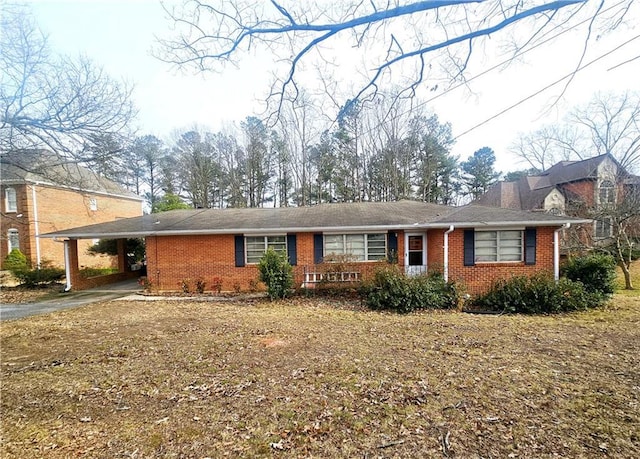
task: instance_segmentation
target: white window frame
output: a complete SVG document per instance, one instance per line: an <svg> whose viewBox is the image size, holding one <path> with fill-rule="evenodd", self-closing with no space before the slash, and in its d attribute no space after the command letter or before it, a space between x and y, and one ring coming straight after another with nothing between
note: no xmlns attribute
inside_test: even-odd
<svg viewBox="0 0 640 459"><path fill-rule="evenodd" d="M474 233L474 242L475 264L488 263L518 263L524 261L524 231L521 229L502 229L500 230L484 230L480 231L476 230ZM507 243L507 241L515 241L515 238L508 237L510 233L514 233L519 232L519 247L515 245ZM491 249L495 247L495 254L483 254L479 255L479 251L482 252L482 249ZM478 236L487 235L491 233L495 233L495 239L483 239L479 240ZM517 247L519 248L519 259L513 259L514 254L508 252ZM492 255L493 259L479 259L479 257L485 258ZM488 244L495 241L494 245ZM480 242L480 248L478 242Z"/></svg>
<svg viewBox="0 0 640 459"><path fill-rule="evenodd" d="M5 190L5 208L7 213L17 213L17 194L15 188L11 187L7 187Z"/></svg>
<svg viewBox="0 0 640 459"><path fill-rule="evenodd" d="M20 250L20 237L19 232L16 228L12 228L8 230L7 235L8 249L8 253L10 253L13 249L17 249ZM13 242L16 241L15 243Z"/></svg>
<svg viewBox="0 0 640 459"><path fill-rule="evenodd" d="M273 248L276 252L281 252L288 256L287 249L287 241L286 234L275 234L270 235L257 235L245 236L244 244L245 248L245 264L252 265L258 264L260 260L268 248ZM259 251L260 255L256 260L255 255L249 253L250 240L259 241L261 238L263 243L261 250L255 250L256 255ZM278 241L274 239L278 237Z"/></svg>
<svg viewBox="0 0 640 459"><path fill-rule="evenodd" d="M387 233L325 233L323 236L323 255L326 257L331 255L335 255L339 256L343 255L356 257L354 261L361 262L373 262L383 260L387 258ZM363 236L363 254L352 253L349 249L349 244L348 240L350 236ZM327 236L332 237L342 237L342 247L340 252L333 251L327 251ZM384 243L384 248L382 253L375 253L376 248L374 244L371 244L371 252L369 246L370 242L369 239L373 236L381 236Z"/></svg>
<svg viewBox="0 0 640 459"><path fill-rule="evenodd" d="M612 219L611 217L603 217L605 218L598 219L594 221L594 234L596 239L606 239L612 237L613 230ZM603 230L608 229L606 233Z"/></svg>
<svg viewBox="0 0 640 459"><path fill-rule="evenodd" d="M610 180L603 180L600 184L598 188L598 201L600 205L615 204L616 198L616 190L614 182Z"/></svg>
<svg viewBox="0 0 640 459"><path fill-rule="evenodd" d="M90 198L89 199L89 207L91 211L96 211L98 210L98 206L97 199L98 198L92 197Z"/></svg>

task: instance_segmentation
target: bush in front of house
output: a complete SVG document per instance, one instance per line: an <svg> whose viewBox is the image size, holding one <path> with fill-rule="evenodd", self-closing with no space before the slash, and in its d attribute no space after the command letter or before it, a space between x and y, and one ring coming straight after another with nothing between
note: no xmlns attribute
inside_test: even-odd
<svg viewBox="0 0 640 459"><path fill-rule="evenodd" d="M63 279L65 275L64 269L56 268L48 261L42 261L40 267L32 269L27 268L23 269L19 269L12 271L12 274L19 280L21 284L27 287L34 287L39 285L56 283Z"/></svg>
<svg viewBox="0 0 640 459"><path fill-rule="evenodd" d="M511 278L496 281L488 292L473 299L473 305L486 310L510 313L539 314L567 312L579 310L584 310L602 305L606 297L599 293L589 291L582 282L571 280L567 278L561 278L557 283L549 274L540 272L532 276L515 276Z"/></svg>
<svg viewBox="0 0 640 459"><path fill-rule="evenodd" d="M435 272L424 275L411 277L407 276L394 266L388 266L376 270L372 279L363 283L361 293L367 306L374 310L389 310L401 313L408 313L416 310L429 309L451 309L457 306L459 298L458 289L454 283L445 282L443 276L439 273Z"/></svg>
<svg viewBox="0 0 640 459"><path fill-rule="evenodd" d="M615 259L609 254L595 253L587 256L573 257L567 260L561 268L561 275L573 281L580 281L588 292L609 296L614 293L615 289L616 273L616 266Z"/></svg>
<svg viewBox="0 0 640 459"><path fill-rule="evenodd" d="M282 299L289 295L293 286L293 268L289 263L285 254L269 248L262 257L258 265L258 269L260 277L260 281L264 282L267 287L267 292L271 300L278 299Z"/></svg>
<svg viewBox="0 0 640 459"><path fill-rule="evenodd" d="M21 271L29 269L29 265L26 256L18 249L13 248L5 258L1 267L5 270L11 271L13 275L15 271Z"/></svg>

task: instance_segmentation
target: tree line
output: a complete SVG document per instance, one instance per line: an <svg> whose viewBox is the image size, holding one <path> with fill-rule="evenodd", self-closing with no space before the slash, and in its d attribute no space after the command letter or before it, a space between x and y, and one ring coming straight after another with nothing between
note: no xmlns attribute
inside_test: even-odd
<svg viewBox="0 0 640 459"><path fill-rule="evenodd" d="M123 148L125 154L117 165L110 161L101 168L101 174L118 181L130 190L146 198L153 212L177 208L272 207L303 206L334 202L387 201L413 199L452 206L471 199L483 193L500 175L495 169L495 154L489 147L482 147L464 162L451 153L453 138L451 124L441 122L435 114L418 114L410 110L382 119L386 112L379 104L366 105L355 102L342 110L334 127L315 134L312 125L305 125L311 118L312 105L294 107L282 116L279 124L270 129L260 118L250 116L241 122L238 129L216 132L195 128L174 133L172 140L166 142L153 135L139 136Z"/></svg>

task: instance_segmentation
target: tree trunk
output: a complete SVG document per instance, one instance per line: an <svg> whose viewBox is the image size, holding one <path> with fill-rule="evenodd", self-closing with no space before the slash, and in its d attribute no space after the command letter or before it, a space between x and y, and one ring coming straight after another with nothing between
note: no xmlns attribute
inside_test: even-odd
<svg viewBox="0 0 640 459"><path fill-rule="evenodd" d="M631 278L629 267L626 263L626 262L623 261L619 263L619 265L622 270L624 276L625 282L625 290L632 290L634 289L633 284Z"/></svg>

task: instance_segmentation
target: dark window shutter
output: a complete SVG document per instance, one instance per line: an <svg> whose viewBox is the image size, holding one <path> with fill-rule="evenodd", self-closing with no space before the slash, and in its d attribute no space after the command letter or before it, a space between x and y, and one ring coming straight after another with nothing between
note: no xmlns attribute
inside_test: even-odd
<svg viewBox="0 0 640 459"><path fill-rule="evenodd" d="M287 234L287 250L289 262L292 266L296 266L297 262L297 251L296 234Z"/></svg>
<svg viewBox="0 0 640 459"><path fill-rule="evenodd" d="M530 228L525 228L525 265L536 265L536 239L537 233L535 227Z"/></svg>
<svg viewBox="0 0 640 459"><path fill-rule="evenodd" d="M318 264L322 263L323 259L323 235L321 234L314 234L313 239L314 237L314 264Z"/></svg>
<svg viewBox="0 0 640 459"><path fill-rule="evenodd" d="M475 266L475 231L472 229L464 230L464 266Z"/></svg>
<svg viewBox="0 0 640 459"><path fill-rule="evenodd" d="M393 263L398 261L398 245L397 232L389 232L387 236L387 256L389 263Z"/></svg>
<svg viewBox="0 0 640 459"><path fill-rule="evenodd" d="M235 267L245 267L244 244L244 235L235 235Z"/></svg>

